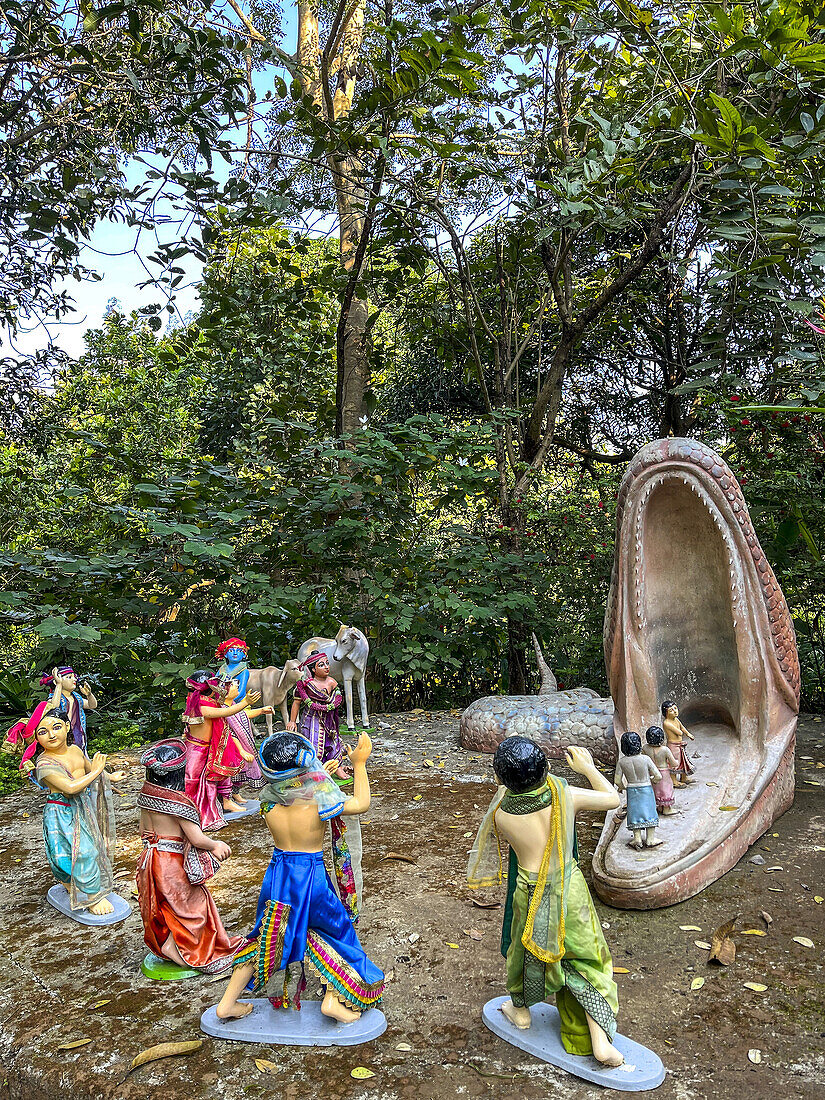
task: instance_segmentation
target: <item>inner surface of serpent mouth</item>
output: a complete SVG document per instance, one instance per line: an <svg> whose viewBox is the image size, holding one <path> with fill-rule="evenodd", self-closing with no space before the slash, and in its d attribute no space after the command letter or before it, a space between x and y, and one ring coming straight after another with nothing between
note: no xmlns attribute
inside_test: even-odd
<svg viewBox="0 0 825 1100"><path fill-rule="evenodd" d="M740 676L737 631L732 600L737 570L736 552L716 504L695 478L688 476L655 478L638 518L646 568L634 577L637 587L636 606L642 608L646 650L652 657L656 699L649 702L649 713L664 700L673 699L679 707L681 720L690 728L691 722L710 723L738 731L740 722Z"/></svg>

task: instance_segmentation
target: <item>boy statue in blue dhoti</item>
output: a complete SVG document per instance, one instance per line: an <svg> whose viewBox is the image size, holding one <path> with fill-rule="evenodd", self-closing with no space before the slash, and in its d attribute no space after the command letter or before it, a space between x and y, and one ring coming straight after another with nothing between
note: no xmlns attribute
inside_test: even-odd
<svg viewBox="0 0 825 1100"><path fill-rule="evenodd" d="M370 789L365 764L372 750L370 739L363 733L354 749L346 749L354 770L354 794L346 800L318 758L311 744L296 732L282 731L268 736L259 748L259 762L267 784L260 793L261 809L274 842L274 851L262 884L254 930L235 957L233 974L216 1011L220 1019L240 1018L251 1012L255 1005L238 999L246 987L254 994L263 989L275 972L286 971L283 996L272 1001L275 1008L288 1006L287 985L290 964L299 963L301 971L294 1007L300 1008L300 994L305 987L304 966L307 961L319 977L325 991L320 1011L344 1024L357 1020L363 1011L380 1003L384 990L384 974L365 954L358 940L351 915L338 896L322 859L326 822L341 816L362 814L370 807Z"/></svg>

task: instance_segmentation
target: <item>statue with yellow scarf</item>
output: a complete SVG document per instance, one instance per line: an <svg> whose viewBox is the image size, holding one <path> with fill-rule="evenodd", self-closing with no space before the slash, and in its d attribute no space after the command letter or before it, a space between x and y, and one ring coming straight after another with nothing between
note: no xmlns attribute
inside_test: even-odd
<svg viewBox="0 0 825 1100"><path fill-rule="evenodd" d="M565 754L570 768L585 777L593 789L569 787L566 781L548 774L547 758L538 746L524 737L508 737L498 746L492 763L500 786L481 825L469 858L468 883L473 889L500 884L504 873L501 840L510 845L507 900L502 931L502 953L506 958L507 990L511 998L500 1006L509 1023L520 1030L532 1027L530 1008L555 994L564 1049L571 1055L593 1055L604 1068L621 1066L624 1056L614 1045L618 1000L610 954L584 878L576 860L575 817L580 810L606 811L619 805L619 797L612 784L598 772L587 749L573 747Z"/></svg>

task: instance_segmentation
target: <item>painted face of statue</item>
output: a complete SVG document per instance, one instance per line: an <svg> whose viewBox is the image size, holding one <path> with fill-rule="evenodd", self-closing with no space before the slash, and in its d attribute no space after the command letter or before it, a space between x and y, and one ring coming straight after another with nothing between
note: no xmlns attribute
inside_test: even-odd
<svg viewBox="0 0 825 1100"><path fill-rule="evenodd" d="M323 655L315 664L313 672L314 676L322 678L328 674L330 670L330 665L327 657Z"/></svg>
<svg viewBox="0 0 825 1100"><path fill-rule="evenodd" d="M45 751L52 752L58 751L66 746L69 729L68 723L55 715L47 715L41 722L36 731L36 738L38 743Z"/></svg>
<svg viewBox="0 0 825 1100"><path fill-rule="evenodd" d="M76 690L78 682L77 675L73 672L63 674L60 678L61 685L64 691L72 692Z"/></svg>
<svg viewBox="0 0 825 1100"><path fill-rule="evenodd" d="M225 657L228 663L234 664L245 659L246 655L245 651L239 647L232 647L225 652Z"/></svg>
<svg viewBox="0 0 825 1100"><path fill-rule="evenodd" d="M666 717L673 718L677 718L679 714L678 706L676 704L672 704L668 708L666 713Z"/></svg>
<svg viewBox="0 0 825 1100"><path fill-rule="evenodd" d="M234 679L229 681L222 699L223 703L228 706L232 704L237 700L239 689L238 681Z"/></svg>

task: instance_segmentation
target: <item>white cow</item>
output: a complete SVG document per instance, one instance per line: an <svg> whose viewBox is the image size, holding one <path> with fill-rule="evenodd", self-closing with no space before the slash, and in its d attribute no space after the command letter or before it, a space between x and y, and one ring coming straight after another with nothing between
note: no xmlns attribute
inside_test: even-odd
<svg viewBox="0 0 825 1100"><path fill-rule="evenodd" d="M298 660L288 659L283 669L274 666L258 669L250 669L247 692L258 691L261 695L261 704L265 706L280 707L284 729L289 719L286 699L289 692L304 675ZM266 722L268 734L273 733L273 719L271 714L266 714Z"/></svg>
<svg viewBox="0 0 825 1100"><path fill-rule="evenodd" d="M335 638L313 637L306 640L300 647L298 653L298 660L302 661L314 650L322 650L329 658L331 675L343 688L346 705L346 721L349 729L354 729L354 719L352 693L353 682L357 683L363 728L369 727L365 677L370 644L361 630L342 624Z"/></svg>

